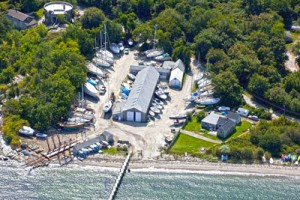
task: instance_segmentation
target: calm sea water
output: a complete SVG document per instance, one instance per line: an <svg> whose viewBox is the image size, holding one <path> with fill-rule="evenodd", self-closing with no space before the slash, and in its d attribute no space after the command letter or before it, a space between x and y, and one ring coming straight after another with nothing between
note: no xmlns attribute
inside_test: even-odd
<svg viewBox="0 0 300 200"><path fill-rule="evenodd" d="M284 199L288 200L299 199L300 185L300 177L294 177L257 176L253 175L227 175L207 172L203 173L194 173L174 172L170 173L162 172L150 172L145 170L143 171L133 171L125 176L118 193L116 199L143 199L148 200L155 199L277 199ZM0 199L10 200L11 199L37 199L41 200L48 199L54 200L83 199L107 199L117 174L118 170L110 170L93 167L55 167L39 169L29 173L24 169L0 166Z"/></svg>

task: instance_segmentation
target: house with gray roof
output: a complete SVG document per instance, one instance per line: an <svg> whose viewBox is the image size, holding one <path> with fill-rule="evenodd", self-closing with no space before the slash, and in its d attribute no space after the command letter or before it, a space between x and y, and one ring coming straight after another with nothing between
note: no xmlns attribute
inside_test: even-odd
<svg viewBox="0 0 300 200"><path fill-rule="evenodd" d="M218 138L219 137L225 138L232 133L235 129L236 123L237 125L240 121L240 117L239 115L237 116L231 113L225 117L222 116L214 113L213 111L212 113L211 113L201 121L201 127L208 130L217 131Z"/></svg>
<svg viewBox="0 0 300 200"><path fill-rule="evenodd" d="M152 101L157 84L159 80L159 74L155 68L150 66L140 71L137 75L133 86L126 102L124 105L123 110L123 120L128 121L142 122L146 122L147 120L147 115Z"/></svg>
<svg viewBox="0 0 300 200"><path fill-rule="evenodd" d="M16 29L22 30L27 29L32 27L37 26L37 21L32 17L26 14L19 11L13 9L9 9L7 12L6 16Z"/></svg>
<svg viewBox="0 0 300 200"><path fill-rule="evenodd" d="M227 118L234 122L236 125L240 123L241 121L241 116L239 114L229 111L227 115Z"/></svg>

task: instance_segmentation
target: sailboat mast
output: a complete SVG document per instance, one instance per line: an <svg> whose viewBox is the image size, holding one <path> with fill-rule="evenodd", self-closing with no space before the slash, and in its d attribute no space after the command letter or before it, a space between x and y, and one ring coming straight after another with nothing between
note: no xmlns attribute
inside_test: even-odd
<svg viewBox="0 0 300 200"><path fill-rule="evenodd" d="M157 24L155 26L154 39L153 43L154 43L153 49L155 49L156 41L156 36Z"/></svg>
<svg viewBox="0 0 300 200"><path fill-rule="evenodd" d="M100 49L102 49L102 42L103 44L102 37L102 31L100 31Z"/></svg>
<svg viewBox="0 0 300 200"><path fill-rule="evenodd" d="M104 40L105 50L107 49L107 48L106 44L107 46L106 41L106 33L107 35L106 30L106 24L104 24L104 32L105 30L104 34L104 38L105 42Z"/></svg>

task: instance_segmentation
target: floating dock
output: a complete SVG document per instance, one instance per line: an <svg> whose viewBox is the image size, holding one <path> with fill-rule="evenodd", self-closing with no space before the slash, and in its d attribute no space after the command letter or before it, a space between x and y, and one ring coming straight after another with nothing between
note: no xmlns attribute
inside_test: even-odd
<svg viewBox="0 0 300 200"><path fill-rule="evenodd" d="M113 200L115 197L117 193L119 186L126 171L130 160L130 158L132 154L133 153L129 153L126 158L122 166L119 174L115 182L111 193L108 199L109 200Z"/></svg>

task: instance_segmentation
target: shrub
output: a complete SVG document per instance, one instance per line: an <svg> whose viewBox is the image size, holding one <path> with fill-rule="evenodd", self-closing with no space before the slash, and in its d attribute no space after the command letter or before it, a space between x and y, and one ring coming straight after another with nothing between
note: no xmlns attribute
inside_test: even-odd
<svg viewBox="0 0 300 200"><path fill-rule="evenodd" d="M203 110L199 112L198 112L196 116L197 117L197 121L200 122L201 122L202 119L205 118L206 114Z"/></svg>

